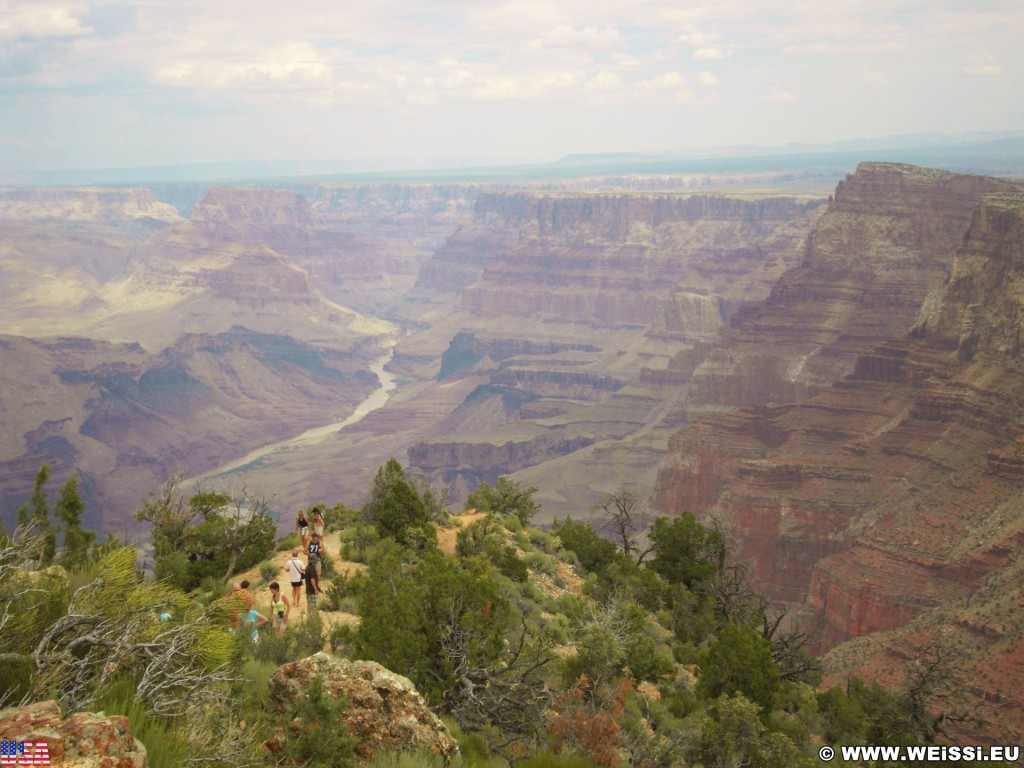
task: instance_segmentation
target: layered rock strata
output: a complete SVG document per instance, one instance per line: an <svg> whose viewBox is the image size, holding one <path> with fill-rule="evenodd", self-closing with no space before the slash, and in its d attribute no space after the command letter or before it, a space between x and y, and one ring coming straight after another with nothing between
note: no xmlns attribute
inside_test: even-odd
<svg viewBox="0 0 1024 768"><path fill-rule="evenodd" d="M863 163L837 187L834 200L809 239L804 263L782 276L764 303L733 316L727 339L694 373L689 396L689 407L800 401L820 391L850 373L858 356L874 345L906 333L928 293L941 287L970 222L976 204L983 194L1014 190L1011 183L987 177L961 175L903 165Z"/></svg>
<svg viewBox="0 0 1024 768"><path fill-rule="evenodd" d="M821 201L786 198L745 199L713 196L516 193L479 193L472 223L456 231L423 269L418 290L458 296L461 323L443 353L439 378L445 382L461 376L486 377L487 382L440 424L434 435L410 448L409 459L414 467L460 489L622 438L668 419L677 425L680 409L668 405L713 344L731 310L767 294L774 280L801 257L804 240L821 207ZM550 515L571 511L553 506ZM412 345L401 343L398 356Z"/></svg>
<svg viewBox="0 0 1024 768"><path fill-rule="evenodd" d="M1019 360L1020 306L1024 299L1024 192L982 195L965 218L970 222L944 285L926 300L909 332L852 360L850 376L800 404L747 406L731 413L706 416L675 434L655 491L658 507L672 513L686 509L722 520L735 538L738 558L749 560L756 586L782 602L800 606L821 623L820 651L834 648L832 668L877 677L885 674L897 680L939 642L974 682L965 697L990 709L988 725L953 725L961 735L993 740L1022 730L1019 692L1024 686L1024 669L1007 638L1024 630L1024 623L1005 613L1006 600L1015 605L1022 595L1019 583L1000 595L990 584L1012 584L1024 554L1024 519L1019 457L1024 438L1024 368ZM859 653L844 653L844 641L889 630L875 645L861 644ZM941 177L940 188L977 189L983 181ZM915 652L895 651L908 635L902 627L913 627ZM935 202L947 225L954 215L941 199Z"/></svg>

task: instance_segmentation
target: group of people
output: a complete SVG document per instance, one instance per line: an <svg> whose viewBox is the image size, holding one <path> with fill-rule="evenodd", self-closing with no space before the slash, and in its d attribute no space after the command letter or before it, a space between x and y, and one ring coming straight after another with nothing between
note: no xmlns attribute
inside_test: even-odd
<svg viewBox="0 0 1024 768"><path fill-rule="evenodd" d="M323 549L324 521L319 507L314 507L309 520L301 510L297 513L296 532L300 537L303 546L292 550L291 557L284 566L292 588L291 598L284 594L277 581L270 583L270 617L265 616L255 608L256 598L248 591L249 581L244 581L232 584L232 590L224 597L239 596L245 601L246 609L235 616L231 623L233 627L245 626L250 632L254 642L258 642L259 637L258 630L268 622L278 634L283 634L289 620L292 607L298 608L301 603L302 586L305 581L306 602L309 610L317 610L321 590L319 583ZM305 564L300 558L300 552L304 552L308 558Z"/></svg>

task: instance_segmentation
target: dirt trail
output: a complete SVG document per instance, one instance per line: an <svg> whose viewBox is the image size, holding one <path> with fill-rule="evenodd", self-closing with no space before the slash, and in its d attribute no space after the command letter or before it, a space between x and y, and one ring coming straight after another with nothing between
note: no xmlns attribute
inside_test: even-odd
<svg viewBox="0 0 1024 768"><path fill-rule="evenodd" d="M290 599L291 591L288 578L283 566L291 557L291 550L273 553L268 559L278 567L278 573L267 582L261 578L259 565L233 577L232 581L250 580L251 586L250 591L257 596L256 608L267 616L270 609L269 583L276 580L281 584L283 593ZM458 529L481 519L484 515L472 510L453 517L453 527L441 528L438 533L438 548L448 556L455 556ZM332 559L337 573L346 576L367 571L367 565L340 558L341 542L339 532L331 532L324 537L324 550ZM319 610L320 617L329 627L342 622L354 627L359 621L358 615L346 612ZM303 585L300 603L297 610L293 605L290 621L302 620L307 614L305 590ZM332 583L331 579L321 579L321 589L324 593ZM308 559L299 546L299 559L306 563Z"/></svg>

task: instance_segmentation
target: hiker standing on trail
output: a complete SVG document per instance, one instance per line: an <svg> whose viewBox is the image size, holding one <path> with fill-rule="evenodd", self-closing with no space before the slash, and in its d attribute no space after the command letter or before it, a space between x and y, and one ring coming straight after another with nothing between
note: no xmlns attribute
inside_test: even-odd
<svg viewBox="0 0 1024 768"><path fill-rule="evenodd" d="M293 591L292 596L292 600L297 608L301 602L301 590L304 573L307 565L299 559L299 549L294 549L291 554L291 558L285 565Z"/></svg>
<svg viewBox="0 0 1024 768"><path fill-rule="evenodd" d="M307 547L309 539L309 521L306 519L304 511L299 510L297 514L296 532L297 532L301 539L302 548L305 549Z"/></svg>
<svg viewBox="0 0 1024 768"><path fill-rule="evenodd" d="M248 580L244 580L239 583L240 588L235 594L242 598L245 602L247 609L253 607L256 601L256 597L249 590L250 583Z"/></svg>
<svg viewBox="0 0 1024 768"><path fill-rule="evenodd" d="M320 534L314 533L307 550L308 558L309 563L315 566L317 577L321 575L321 567L322 557L324 552L322 538Z"/></svg>
<svg viewBox="0 0 1024 768"><path fill-rule="evenodd" d="M312 532L314 536L318 534L322 536L325 532L325 522L322 513L321 507L318 505L313 508L311 524L312 524Z"/></svg>
<svg viewBox="0 0 1024 768"><path fill-rule="evenodd" d="M277 582L273 582L269 586L271 594L271 617L272 625L279 635L283 634L290 615L291 603L281 592L280 586Z"/></svg>
<svg viewBox="0 0 1024 768"><path fill-rule="evenodd" d="M312 559L308 564L305 572L306 590L306 598L308 610L313 611L318 610L318 599L320 591L319 580L317 569Z"/></svg>

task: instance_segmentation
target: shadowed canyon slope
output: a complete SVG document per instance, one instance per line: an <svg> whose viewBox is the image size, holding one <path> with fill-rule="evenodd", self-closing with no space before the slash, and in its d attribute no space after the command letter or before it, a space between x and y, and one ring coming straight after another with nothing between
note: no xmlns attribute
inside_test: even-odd
<svg viewBox="0 0 1024 768"><path fill-rule="evenodd" d="M656 487L656 507L672 514L687 509L719 519L736 539L740 558L749 560L757 586L776 599L799 607L806 621L820 627L832 674L857 672L898 681L905 666L930 653L941 653L961 667L969 709L989 720L986 726L954 725L965 738L1021 733L1024 673L1019 609L1024 531L1021 460L1024 437L1024 383L1019 353L1024 196L1021 188L993 179L957 176L904 167L864 166L838 189L835 203L820 221L805 264L782 279L763 308L738 319L715 355L718 400L747 396L756 403L731 412L707 414L673 435ZM757 347L771 345L778 334L781 361L768 367ZM715 399L697 391L698 370L692 391L699 406ZM827 369L846 376L825 387ZM844 640L878 633L843 646Z"/></svg>
<svg viewBox="0 0 1024 768"><path fill-rule="evenodd" d="M75 469L81 473L92 522L105 530L120 530L125 514L174 470L189 473L215 466L254 447L323 423L326 414L344 417L377 383L366 367L397 332L391 323L361 314L328 299L298 259L313 240L344 264L351 239L333 235L301 197L285 191L213 189L185 220L145 190L17 190L0 194L4 280L0 292L3 363L0 382L4 450L0 454L0 489L7 512L25 497L36 469L45 461L54 465L58 479Z"/></svg>

